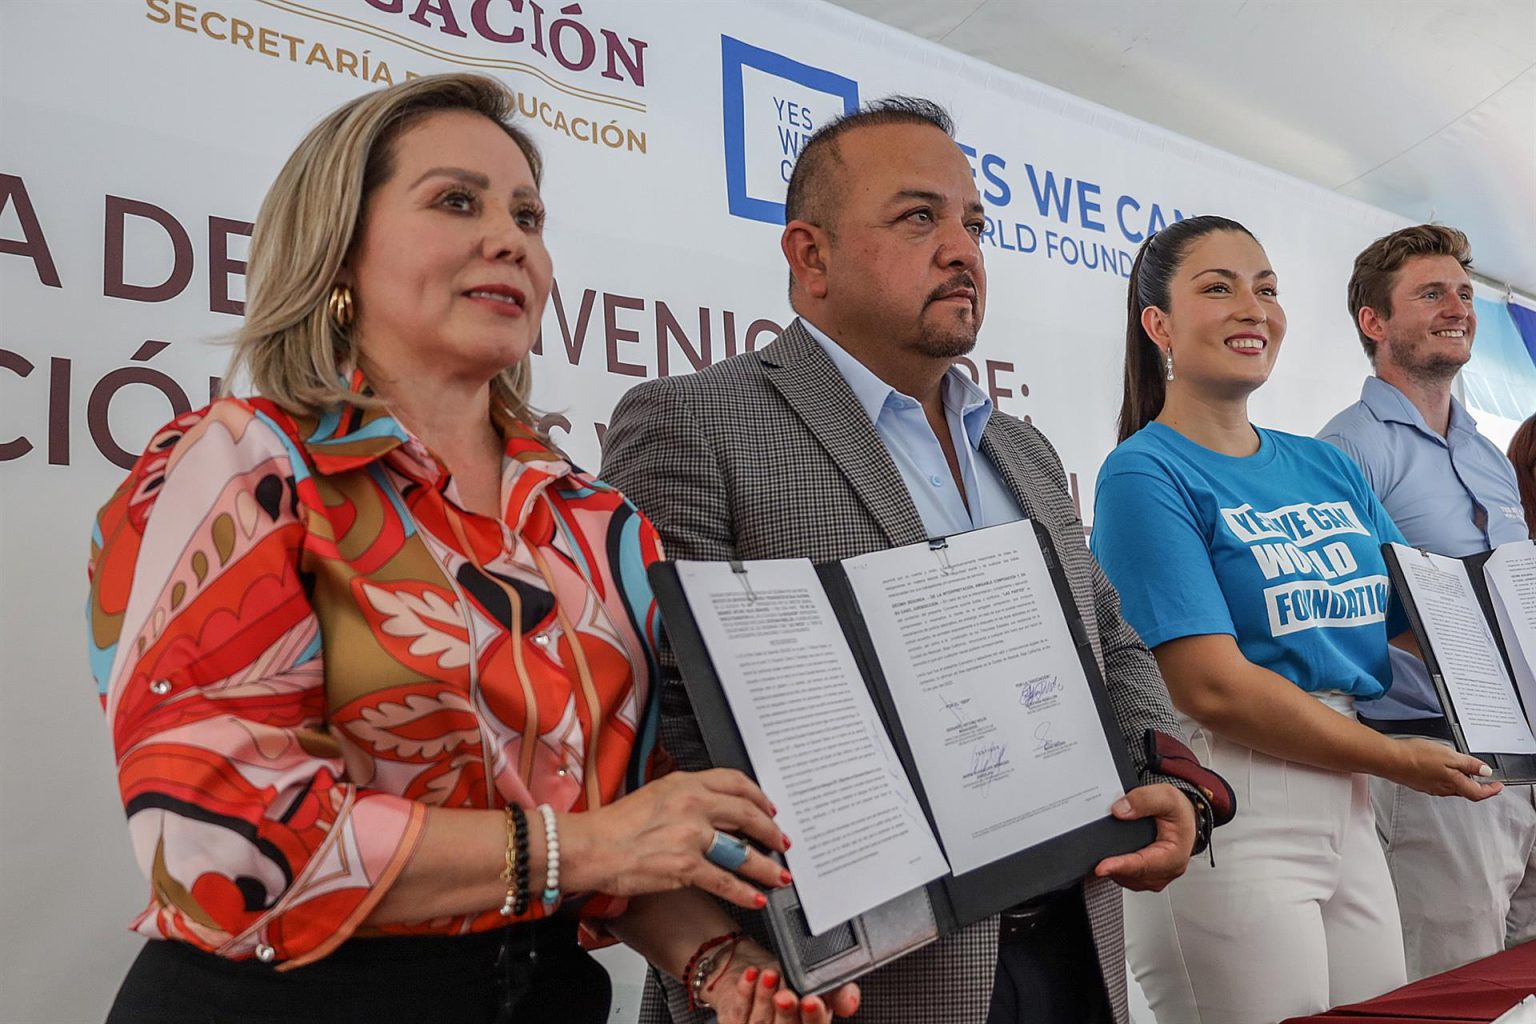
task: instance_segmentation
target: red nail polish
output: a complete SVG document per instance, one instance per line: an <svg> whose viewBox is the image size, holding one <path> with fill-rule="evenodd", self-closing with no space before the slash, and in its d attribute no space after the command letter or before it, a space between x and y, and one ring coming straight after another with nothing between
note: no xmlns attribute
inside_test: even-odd
<svg viewBox="0 0 1536 1024"><path fill-rule="evenodd" d="M749 967L744 972L744 980L749 984L753 983L757 980L758 970L756 967Z"/></svg>
<svg viewBox="0 0 1536 1024"><path fill-rule="evenodd" d="M778 810L777 805L770 802L770 807L771 813L774 817L778 814Z"/></svg>
<svg viewBox="0 0 1536 1024"><path fill-rule="evenodd" d="M773 989L777 987L778 979L777 972L771 968L763 972L761 979L762 984L765 989Z"/></svg>
<svg viewBox="0 0 1536 1024"><path fill-rule="evenodd" d="M808 1014L818 1012L821 1008L818 1000L812 997L807 997L802 1000L801 1007L802 1012Z"/></svg>
<svg viewBox="0 0 1536 1024"><path fill-rule="evenodd" d="M754 898L754 906L758 909L763 909L767 904L767 897L761 893L757 893Z"/></svg>
<svg viewBox="0 0 1536 1024"><path fill-rule="evenodd" d="M787 852L790 848L792 844L790 839L787 835L783 835L783 849Z"/></svg>
<svg viewBox="0 0 1536 1024"><path fill-rule="evenodd" d="M791 873L787 870L782 870L780 876L782 884L787 885L793 881Z"/></svg>

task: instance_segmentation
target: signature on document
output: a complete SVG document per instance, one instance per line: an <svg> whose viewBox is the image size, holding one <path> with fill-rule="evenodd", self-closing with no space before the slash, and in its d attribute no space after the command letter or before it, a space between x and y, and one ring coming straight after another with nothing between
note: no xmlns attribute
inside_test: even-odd
<svg viewBox="0 0 1536 1024"><path fill-rule="evenodd" d="M1056 675L1047 675L1025 682L1020 688L1019 703L1028 708L1033 709L1043 703L1050 697L1059 693L1063 688Z"/></svg>
<svg viewBox="0 0 1536 1024"><path fill-rule="evenodd" d="M1004 767L1006 760L1007 745L994 742L975 745L972 750L969 769L966 773L966 777L972 779L980 785L981 792L984 797L999 774L998 770ZM1005 776L1009 773L1000 773Z"/></svg>
<svg viewBox="0 0 1536 1024"><path fill-rule="evenodd" d="M1038 724L1034 732L1036 742L1035 751L1047 755L1066 746L1067 741L1051 737L1052 723L1048 721Z"/></svg>

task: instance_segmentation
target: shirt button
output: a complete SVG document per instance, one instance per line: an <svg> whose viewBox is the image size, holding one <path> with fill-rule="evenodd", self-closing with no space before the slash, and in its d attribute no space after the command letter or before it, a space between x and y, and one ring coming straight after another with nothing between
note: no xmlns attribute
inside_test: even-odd
<svg viewBox="0 0 1536 1024"><path fill-rule="evenodd" d="M153 682L149 687L152 693L156 695L164 695L170 692L172 687L168 680L161 679Z"/></svg>
<svg viewBox="0 0 1536 1024"><path fill-rule="evenodd" d="M263 963L270 963L276 958L276 952L274 948L268 945L261 944L256 947L255 953L258 960Z"/></svg>
<svg viewBox="0 0 1536 1024"><path fill-rule="evenodd" d="M937 474L932 474L929 479L931 484L936 487L941 487L943 483L943 480L941 476Z"/></svg>
<svg viewBox="0 0 1536 1024"><path fill-rule="evenodd" d="M562 766L556 770L557 776L562 778L567 777L570 773L569 768Z"/></svg>
<svg viewBox="0 0 1536 1024"><path fill-rule="evenodd" d="M545 633L539 633L532 636L532 641L537 645L541 647L548 647L551 642L550 636Z"/></svg>

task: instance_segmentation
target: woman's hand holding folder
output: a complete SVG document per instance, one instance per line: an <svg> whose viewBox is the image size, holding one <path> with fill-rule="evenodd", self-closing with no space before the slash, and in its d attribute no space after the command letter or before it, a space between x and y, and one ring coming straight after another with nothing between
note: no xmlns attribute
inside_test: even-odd
<svg viewBox="0 0 1536 1024"><path fill-rule="evenodd" d="M752 964L740 972L735 985L728 989L722 984L715 1001L718 1018L723 1024L829 1024L834 1018L849 1017L857 1011L861 992L856 984L845 984L827 997L807 996L801 997L784 987L776 963L769 959L763 964ZM765 955L765 951L755 947L752 952Z"/></svg>
<svg viewBox="0 0 1536 1024"><path fill-rule="evenodd" d="M761 790L740 771L718 768L699 772L673 772L639 788L607 806L565 819L561 824L562 847L570 852L566 872L571 891L598 891L619 896L668 891L691 886L747 909L761 909L766 900L757 887L777 888L791 881L780 865L754 848L749 850L745 861L733 872L711 863L705 856L717 831L742 834L774 852L786 851L790 842L773 822L774 807Z"/></svg>
<svg viewBox="0 0 1536 1024"><path fill-rule="evenodd" d="M1474 756L1460 753L1453 748L1430 739L1414 737L1393 740L1399 766L1380 772L1383 777L1423 793L1436 796L1456 796L1479 802L1502 791L1502 783L1479 781L1492 775L1488 766Z"/></svg>

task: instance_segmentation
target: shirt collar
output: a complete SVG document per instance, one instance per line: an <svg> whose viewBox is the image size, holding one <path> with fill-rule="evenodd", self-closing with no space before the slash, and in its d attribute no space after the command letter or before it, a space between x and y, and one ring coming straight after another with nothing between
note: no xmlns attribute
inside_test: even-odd
<svg viewBox="0 0 1536 1024"><path fill-rule="evenodd" d="M972 448L979 451L983 434L994 408L991 400L969 376L957 366L952 366L946 375L945 404L947 408L958 411L969 443Z"/></svg>
<svg viewBox="0 0 1536 1024"><path fill-rule="evenodd" d="M1396 422L1411 426L1430 436L1439 437L1436 431L1431 429L1418 409L1399 389L1377 376L1373 375L1366 378L1362 388L1361 400L1377 418L1385 422ZM1452 395L1449 422L1449 432L1460 434L1477 434L1477 424L1475 419L1456 398Z"/></svg>
<svg viewBox="0 0 1536 1024"><path fill-rule="evenodd" d="M404 467L431 481L442 475L441 462L382 405L365 406L343 400L319 417L301 442L318 473L328 476L358 469L398 452ZM492 403L492 419L505 442L505 456L514 467L534 467L548 477L562 477L572 472L570 464L498 403ZM360 370L352 369L344 381L347 392L363 397L372 397L374 393Z"/></svg>
<svg viewBox="0 0 1536 1024"><path fill-rule="evenodd" d="M917 403L915 399L900 392L883 380L814 324L802 317L801 322L808 332L821 346L845 380L872 423L878 423L883 410L892 403ZM955 364L946 372L942 389L943 402L947 412L958 415L964 428L967 441L973 449L979 450L983 432L993 410L993 402L965 373L959 366Z"/></svg>

